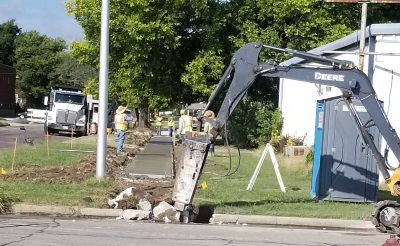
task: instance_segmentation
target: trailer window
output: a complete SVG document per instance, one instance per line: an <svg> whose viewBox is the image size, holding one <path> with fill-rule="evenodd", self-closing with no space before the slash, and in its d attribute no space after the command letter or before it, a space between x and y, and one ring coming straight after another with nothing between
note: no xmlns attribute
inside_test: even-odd
<svg viewBox="0 0 400 246"><path fill-rule="evenodd" d="M56 93L55 98L55 102L58 103L67 103L78 104L82 104L84 99L84 96L79 95L75 95L67 94Z"/></svg>

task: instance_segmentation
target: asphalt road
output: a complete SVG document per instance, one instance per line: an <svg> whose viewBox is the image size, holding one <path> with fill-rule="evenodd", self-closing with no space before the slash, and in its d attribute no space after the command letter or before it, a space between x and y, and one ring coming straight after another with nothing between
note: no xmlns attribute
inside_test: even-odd
<svg viewBox="0 0 400 246"><path fill-rule="evenodd" d="M45 136L44 131L43 124L17 124L11 122L11 126L0 127L0 149L9 149L14 148L15 142L16 137L17 139L17 144L22 145L23 141L26 137L33 138L35 143L40 142ZM59 135L53 135L52 138L53 140L57 139L62 140L71 136L64 134ZM26 131L20 130L21 126L25 127Z"/></svg>
<svg viewBox="0 0 400 246"><path fill-rule="evenodd" d="M225 245L270 245L311 246L320 245L329 246L340 245L365 246L369 245L374 246L381 245L390 237L386 234L381 234L371 231L349 231L314 229L263 227L240 225L207 225L191 224L187 225L177 224L168 224L108 219L68 219L36 217L2 217L0 219L0 246L12 245L16 246L77 245L130 245L153 246L157 245L172 246L206 245L210 246Z"/></svg>

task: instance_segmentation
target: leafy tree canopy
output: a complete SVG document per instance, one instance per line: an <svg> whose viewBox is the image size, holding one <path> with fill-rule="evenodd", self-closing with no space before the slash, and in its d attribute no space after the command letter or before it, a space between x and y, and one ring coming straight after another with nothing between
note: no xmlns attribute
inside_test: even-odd
<svg viewBox="0 0 400 246"><path fill-rule="evenodd" d="M129 106L137 103L142 111L148 108L160 109L178 102L192 102L204 100L210 95L235 51L248 42L258 41L280 47L308 50L342 37L359 28L360 22L360 6L356 4L333 4L318 0L232 0L228 1L212 0L168 0L164 1L115 0L110 3L110 59L109 90L110 98L116 94L121 101ZM74 15L85 31L85 41L72 43L72 53L78 60L95 66L99 65L101 5L101 0L68 0L67 11ZM256 83L248 99L260 101L262 106L255 103L249 104L265 109L268 104L276 107L278 88L271 79L263 83ZM384 17L387 12L394 18L398 18L393 10L385 5L373 5L368 17L371 22L389 21ZM287 59L289 55L266 49L261 55L261 60L270 59L280 61ZM87 89L94 95L98 89L98 80L90 80Z"/></svg>
<svg viewBox="0 0 400 246"><path fill-rule="evenodd" d="M60 83L65 84L81 86L86 86L91 79L97 79L99 73L92 66L80 64L77 59L72 56L70 52L64 52L60 54L60 64L56 67L56 72L59 76Z"/></svg>
<svg viewBox="0 0 400 246"><path fill-rule="evenodd" d="M15 24L15 20L13 19L8 21L1 24L0 25L0 63L5 64L11 66L13 66L14 61L15 41L17 37L21 32L21 28L20 28Z"/></svg>
<svg viewBox="0 0 400 246"><path fill-rule="evenodd" d="M184 98L181 93L187 90L190 94L190 88L180 82L180 76L187 60L192 58L193 47L182 47L182 39L187 38L188 28L180 24L189 20L188 15L195 13L197 8L205 7L204 1L190 1L176 0L158 1L152 0L148 1L134 0L117 0L112 2L110 10L110 58L109 93L110 97L117 95L121 102L129 105L138 104L143 111L149 106L153 108L163 108L168 106L172 99L180 100ZM81 61L88 62L95 66L99 65L101 4L101 0L70 0L67 4L67 10L74 15L85 31L85 41L76 42L72 44L73 55ZM97 81L91 81L88 86L87 91L95 95L98 87Z"/></svg>
<svg viewBox="0 0 400 246"><path fill-rule="evenodd" d="M66 42L59 38L54 39L50 38L45 35L41 35L35 31L30 31L21 34L16 40L16 45L15 56L16 62L15 67L17 71L19 78L18 84L23 91L26 97L28 107L43 107L43 97L48 94L51 86L60 82L60 78L56 71L57 66L60 62L60 53L66 48Z"/></svg>

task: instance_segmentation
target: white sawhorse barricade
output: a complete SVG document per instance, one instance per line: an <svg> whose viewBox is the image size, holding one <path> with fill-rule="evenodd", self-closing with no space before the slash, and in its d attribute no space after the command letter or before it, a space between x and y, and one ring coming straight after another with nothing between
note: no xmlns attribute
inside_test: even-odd
<svg viewBox="0 0 400 246"><path fill-rule="evenodd" d="M282 192L286 192L285 186L284 186L281 175L279 169L277 160L273 149L271 145L268 143L265 148L258 163L256 168L248 185L247 190L252 190L252 188L258 175L267 154L267 152L269 152L274 168L278 181L280 188Z"/></svg>

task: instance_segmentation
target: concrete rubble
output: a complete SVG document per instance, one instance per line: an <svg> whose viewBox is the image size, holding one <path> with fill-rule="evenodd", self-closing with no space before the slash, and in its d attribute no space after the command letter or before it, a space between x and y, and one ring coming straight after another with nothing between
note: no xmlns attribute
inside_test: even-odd
<svg viewBox="0 0 400 246"><path fill-rule="evenodd" d="M123 210L122 215L121 217L125 220L136 220L140 221L141 220L145 220L150 219L150 211L137 210L131 209L125 209L127 210ZM119 218L118 216L117 220Z"/></svg>
<svg viewBox="0 0 400 246"><path fill-rule="evenodd" d="M177 220L175 218L176 212L175 208L171 205L167 203L164 201L163 200L160 204L153 209L153 218L156 220L162 220L167 223Z"/></svg>
<svg viewBox="0 0 400 246"><path fill-rule="evenodd" d="M150 201L145 198L139 200L137 207L139 209L126 209L122 210L122 214L116 219L133 220L145 220L152 219L158 221L163 221L166 223L177 222L176 215L176 211L174 207L165 201L162 201L156 206L154 208ZM128 188L122 192L114 199L109 200L109 204L110 206L114 205L113 202L117 202L122 200L123 196L132 196L134 193L134 188ZM117 206L113 207L117 209Z"/></svg>
<svg viewBox="0 0 400 246"><path fill-rule="evenodd" d="M142 210L150 212L152 211L152 206L150 202L146 199L142 199L140 200L139 201L137 207Z"/></svg>

